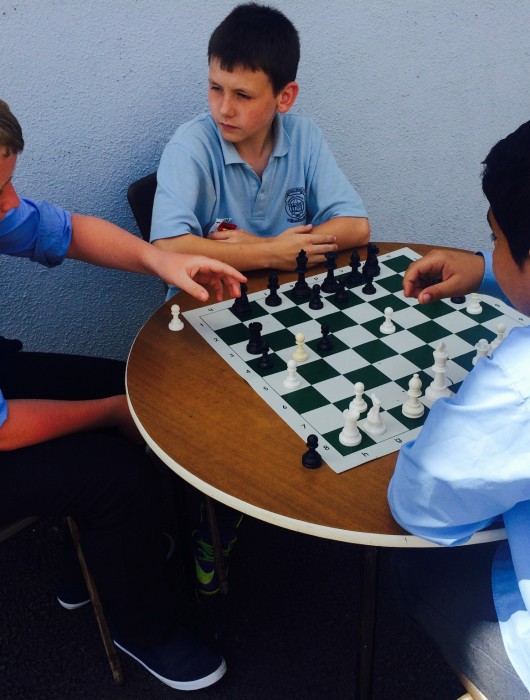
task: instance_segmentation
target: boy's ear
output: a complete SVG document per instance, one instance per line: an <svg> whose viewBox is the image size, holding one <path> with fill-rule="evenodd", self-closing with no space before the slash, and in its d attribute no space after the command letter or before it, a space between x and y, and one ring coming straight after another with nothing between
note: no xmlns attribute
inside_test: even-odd
<svg viewBox="0 0 530 700"><path fill-rule="evenodd" d="M295 102L299 91L299 86L296 82L292 81L287 84L280 92L278 95L277 104L277 110L281 113L285 113L289 111Z"/></svg>

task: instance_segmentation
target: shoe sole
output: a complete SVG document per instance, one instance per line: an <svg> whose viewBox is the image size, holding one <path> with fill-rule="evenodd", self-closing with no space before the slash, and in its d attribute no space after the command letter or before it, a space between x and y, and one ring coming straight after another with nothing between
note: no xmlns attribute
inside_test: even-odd
<svg viewBox="0 0 530 700"><path fill-rule="evenodd" d="M57 600L62 607L67 610L74 610L82 607L90 603L91 602L90 598L84 601L76 603L67 603L63 601L58 597L57 596Z"/></svg>
<svg viewBox="0 0 530 700"><path fill-rule="evenodd" d="M137 657L131 652L114 640L114 644L121 650L135 660L153 675L162 682L174 689L189 691L205 688L219 681L224 675L227 669L225 660L223 659L219 667L213 672L207 676L190 681L178 681L166 678L162 676L145 664L141 659Z"/></svg>

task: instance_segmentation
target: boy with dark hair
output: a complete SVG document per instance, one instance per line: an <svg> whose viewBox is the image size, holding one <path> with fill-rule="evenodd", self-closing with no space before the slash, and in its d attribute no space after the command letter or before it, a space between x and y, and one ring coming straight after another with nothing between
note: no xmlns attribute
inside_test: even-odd
<svg viewBox="0 0 530 700"><path fill-rule="evenodd" d="M530 442L530 327L515 327L488 358L481 358L453 398L436 401L418 439L402 447L389 488L389 503L395 519L410 532L442 545L460 545L502 515L508 541L442 551L428 550L400 553L397 558L398 579L405 608L433 637L452 666L462 672L487 698L527 698L530 687ZM493 255L437 250L411 265L404 277L404 293L424 303L476 291L503 296L518 310L530 315L530 121L495 145L484 161L483 190L489 202L488 218L494 244Z"/></svg>
<svg viewBox="0 0 530 700"><path fill-rule="evenodd" d="M223 658L179 626L177 604L167 576L158 490L155 473L130 414L124 390L124 363L101 358L19 352L22 343L7 340L0 347L0 519L12 520L28 516L72 516L77 521L86 558L97 584L116 644L166 684L185 691L209 686L223 676L226 667ZM12 183L18 154L25 148L21 127L5 102L0 99L0 253L23 257L52 268L68 257L107 267L159 276L167 282L177 284L197 298L207 300L208 292L199 283L210 284L221 300L224 283L234 295L245 277L225 264L197 256L184 256L159 250L114 225L97 218L73 214L48 203L19 198ZM91 602L75 559L65 570L58 598L63 608L74 609Z"/></svg>
<svg viewBox="0 0 530 700"><path fill-rule="evenodd" d="M318 127L308 118L299 114L288 114L298 95L299 86L295 81L300 51L298 33L290 21L277 9L253 3L237 6L214 31L208 46L210 111L179 127L165 149L160 162L150 239L162 249L207 254L241 269L294 269L299 251L305 249L310 267L325 261L325 253L366 244L369 238L369 227L362 201L339 169Z"/></svg>
<svg viewBox="0 0 530 700"><path fill-rule="evenodd" d="M254 3L238 5L212 33L208 47L210 111L179 127L164 150L157 175L158 184L152 218L151 241L161 249L212 256L241 270L270 269L293 270L301 248L306 252L309 267L324 262L326 253L366 244L369 238L369 225L362 201L338 167L319 128L308 118L299 114L288 114L296 99L299 88L295 81L300 53L298 31L278 9ZM196 534L196 564L199 590L207 595L219 591L208 528L202 527ZM235 543L240 517L217 504L225 558ZM179 290L169 286L169 297Z"/></svg>

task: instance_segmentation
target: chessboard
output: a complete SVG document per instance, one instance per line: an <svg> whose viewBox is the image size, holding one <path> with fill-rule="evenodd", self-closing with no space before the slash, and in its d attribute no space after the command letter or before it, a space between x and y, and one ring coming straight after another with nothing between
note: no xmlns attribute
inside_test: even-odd
<svg viewBox="0 0 530 700"><path fill-rule="evenodd" d="M446 387L454 394L470 370L477 355L476 346L482 338L491 343L497 336L500 323L509 331L515 326L530 324L529 319L499 300L485 296L479 298L480 313L468 313L469 299L445 300L421 306L415 299L405 299L402 290L403 274L411 262L421 256L406 247L378 257L379 273L373 280L374 289L364 292L366 285L361 273L345 267L317 275L308 272L304 277L309 286L323 286L327 277L343 282L341 294L321 292L322 309L311 309L309 299L299 299L293 292L296 282L284 283L275 291L280 301L270 307L265 301L272 292L267 289L248 295L249 309L243 318L233 312L234 299L188 311L182 314L211 346L305 442L311 433L318 437L318 451L330 468L339 473L395 451L404 443L417 437L433 403L424 394L434 377L435 353L443 342L448 355L444 368ZM357 420L362 439L356 447L345 446L338 438L345 425L344 411L355 396L354 386L363 383L367 410ZM423 416L409 419L403 415L402 406L407 399L410 381L416 373L422 382ZM297 363L296 369L300 383L295 389L286 388L284 383L296 344L295 335L304 335L305 361ZM374 436L364 431L363 426L372 405L372 395L380 405L380 417L385 427L384 434ZM251 335L249 325L256 322L262 324L261 336L268 346L267 361L247 350ZM391 308L395 331L389 334L381 331L386 308ZM324 324L328 329L332 347L326 350L319 349ZM305 448L301 443L301 456Z"/></svg>

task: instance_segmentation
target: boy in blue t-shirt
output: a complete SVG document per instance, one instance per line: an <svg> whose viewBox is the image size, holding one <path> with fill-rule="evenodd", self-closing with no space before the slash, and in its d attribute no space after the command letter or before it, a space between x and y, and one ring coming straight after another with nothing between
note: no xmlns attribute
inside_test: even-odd
<svg viewBox="0 0 530 700"><path fill-rule="evenodd" d="M179 127L165 149L160 162L150 240L165 250L206 254L242 270L267 269L294 270L298 252L305 249L310 267L325 261L325 253L367 244L369 237L369 224L362 201L338 167L320 130L312 120L299 114L289 114L298 94L299 86L295 81L300 52L298 33L290 21L277 9L253 3L237 6L214 31L208 45L210 111Z"/></svg>

